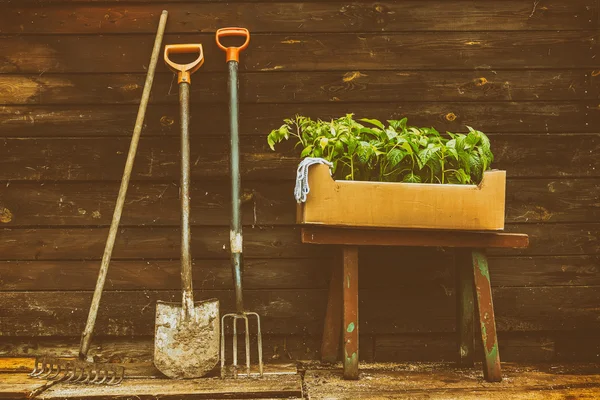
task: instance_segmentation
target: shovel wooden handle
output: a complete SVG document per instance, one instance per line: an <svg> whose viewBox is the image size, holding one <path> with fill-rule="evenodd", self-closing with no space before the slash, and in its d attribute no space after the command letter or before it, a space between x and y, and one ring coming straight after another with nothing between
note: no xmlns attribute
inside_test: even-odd
<svg viewBox="0 0 600 400"><path fill-rule="evenodd" d="M178 84L184 82L191 83L191 75L199 69L203 65L204 61L203 49L201 44L177 44L173 45L165 45L164 60L171 70L178 73ZM169 58L171 54L194 54L198 52L198 57L193 62L186 64L179 64L174 62Z"/></svg>
<svg viewBox="0 0 600 400"><path fill-rule="evenodd" d="M222 28L217 30L216 35L216 42L219 48L220 48L226 52L226 62L233 61L239 62L239 53L247 48L249 44L250 38L250 34L247 28L232 27L228 27L226 28ZM228 37L231 36L239 36L245 38L245 41L241 46L237 47L227 47L222 44L220 40L223 37Z"/></svg>

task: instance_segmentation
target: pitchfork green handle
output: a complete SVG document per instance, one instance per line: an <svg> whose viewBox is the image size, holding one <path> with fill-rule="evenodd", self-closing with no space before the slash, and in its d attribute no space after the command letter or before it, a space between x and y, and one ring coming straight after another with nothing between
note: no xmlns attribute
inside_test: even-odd
<svg viewBox="0 0 600 400"><path fill-rule="evenodd" d="M242 282L243 278L243 239L241 217L241 186L239 154L239 123L238 72L239 53L248 47L250 36L248 30L244 28L221 28L216 33L216 43L226 54L226 60L228 65L229 75L228 87L229 93L230 139L231 148L230 163L231 185L232 198L231 199L232 213L230 231L230 241L232 272L234 282L236 298L236 311L241 314L244 310ZM226 47L220 43L220 38L225 36L239 36L245 39L244 43L238 47Z"/></svg>

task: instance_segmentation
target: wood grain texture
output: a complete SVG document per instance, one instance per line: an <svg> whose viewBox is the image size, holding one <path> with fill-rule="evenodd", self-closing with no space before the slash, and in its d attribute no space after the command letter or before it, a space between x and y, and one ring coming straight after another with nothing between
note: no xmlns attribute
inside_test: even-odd
<svg viewBox="0 0 600 400"><path fill-rule="evenodd" d="M66 225L73 226L109 226L119 188L119 182L62 182L22 183L12 182L3 188L0 195L0 224L4 226ZM136 225L151 226L167 225L180 226L179 181L161 183L141 182L132 184L128 190L120 226ZM295 201L293 197L294 182L290 181L275 181L269 182L245 181L242 196L242 217L245 225L289 225L294 223ZM195 182L191 189L191 203L190 220L193 225L229 226L230 214L229 206L230 188L226 182L212 181Z"/></svg>
<svg viewBox="0 0 600 400"><path fill-rule="evenodd" d="M473 367L475 357L474 356L474 318L475 314L474 285L473 276L472 272L473 268L470 258L471 249L455 249L455 276L456 308L457 344L456 348L458 351L458 365L464 367Z"/></svg>
<svg viewBox="0 0 600 400"><path fill-rule="evenodd" d="M347 31L368 32L421 31L469 31L492 30L500 25L503 30L579 30L593 28L597 14L597 4L591 0L577 0L566 3L558 0L549 1L532 13L532 6L517 0L496 1L490 6L463 0L448 2L411 0L399 2L388 1L380 2L353 2L347 3L335 1L321 2L280 2L274 1L250 2L238 2L235 7L224 7L220 1L207 2L203 1L189 2L170 8L168 33L183 33L211 32L222 26L245 26L252 32L342 32ZM73 6L62 3L51 7L35 5L22 6L18 4L7 7L0 20L1 25L0 34L82 34L153 33L163 5L148 1L144 4L114 5L108 8L102 5Z"/></svg>
<svg viewBox="0 0 600 400"><path fill-rule="evenodd" d="M46 291L77 290L93 290L101 261L0 261L0 281L4 290L42 290ZM327 258L291 259L270 259L248 259L244 265L244 287L250 290L259 289L263 290L297 288L327 288L327 268L331 261ZM177 290L181 288L181 265L179 259L173 260L151 260L111 261L105 290ZM221 259L197 259L193 261L195 287L207 289L232 289L230 265L229 260Z"/></svg>
<svg viewBox="0 0 600 400"><path fill-rule="evenodd" d="M338 250L336 258L335 255L330 265L329 290L327 296L327 301L321 346L321 360L325 362L335 362L339 359L340 351L340 345L342 334L342 322L343 296L342 285L339 283L343 281L343 258Z"/></svg>
<svg viewBox="0 0 600 400"><path fill-rule="evenodd" d="M452 333L438 333L424 334L415 334L377 335L376 340L376 346L375 361L380 362L403 362L410 361L455 362L457 358L456 353L456 335ZM545 362L560 361L555 352L555 344L559 334L543 332L499 332L498 340L503 362ZM474 347L474 356L478 361L483 357L481 353L481 339L478 338Z"/></svg>
<svg viewBox="0 0 600 400"><path fill-rule="evenodd" d="M597 319L597 305L600 300L600 290L594 286L571 287L493 288L494 304L498 331L532 332L537 331L600 331L600 324ZM414 286L400 291L386 290L360 290L359 295L362 333L368 335L435 332L456 332L454 291L438 287ZM57 292L38 291L34 292L0 292L0 330L4 336L42 337L65 336L75 337L81 333L91 299L91 292ZM246 291L247 307L258 312L264 320L264 334L318 336L322 331L327 293L325 289ZM107 336L150 336L154 332L156 300L180 301L181 291L145 291L111 291L103 294L97 325L97 334ZM221 313L234 309L234 290L201 290L196 293L198 299L216 297L221 301Z"/></svg>
<svg viewBox="0 0 600 400"><path fill-rule="evenodd" d="M101 257L108 232L108 228L64 228L47 227L43 228L3 228L0 232L0 239L3 243L2 259L7 260L97 260ZM597 255L600 244L597 238L600 224L596 223L587 224L550 224L546 225L520 224L507 226L506 230L529 235L531 245L526 249L489 249L492 255L501 256ZM301 243L300 228L287 226L271 227L264 226L246 230L244 253L248 258L314 258L332 254L327 246L315 246ZM119 229L113 255L113 259L179 259L179 229L175 227L129 227ZM194 258L224 259L228 257L229 231L226 227L192 227L192 254Z"/></svg>
<svg viewBox="0 0 600 400"><path fill-rule="evenodd" d="M253 34L251 48L240 60L240 71L283 71L348 70L348 60L352 60L352 68L357 70L479 69L596 68L597 32L592 31L555 31L513 32L508 35L502 32L416 32L381 34L364 33L298 34ZM33 35L8 37L0 42L0 73L29 73L36 74L84 72L105 73L140 73L147 65L154 35L127 35L113 36L73 36L59 35L45 36ZM165 35L163 44L202 42L208 45L204 47L205 61L203 72L224 70L223 55L214 42L214 34ZM164 65L158 64L157 72L168 71Z"/></svg>
<svg viewBox="0 0 600 400"><path fill-rule="evenodd" d="M121 178L129 143L128 138L81 138L76 140L64 138L6 138L3 142L4 157L0 159L0 180L67 180L72 181L95 180L117 180ZM600 136L592 134L566 134L562 135L491 135L492 149L494 153L494 168L507 170L508 177L574 177L600 177L600 158L595 156L600 150ZM293 150L292 143L286 143L275 152L270 150L264 137L242 138L240 146L241 158L240 170L244 179L268 180L275 179L294 179L299 159L298 152ZM132 180L165 180L176 181L179 175L178 146L176 141L153 137L141 139L132 175ZM191 147L191 175L194 180L221 178L228 173L229 142L215 137L192 138Z"/></svg>
<svg viewBox="0 0 600 400"><path fill-rule="evenodd" d="M452 288L454 275L451 266L453 261L451 256L435 250L426 252L421 249L397 249L391 254L368 254L364 248L361 253L361 264L366 267L358 272L362 289L390 290L416 285ZM535 257L490 257L490 267L493 287L588 286L600 285L600 258L596 256L539 256ZM100 261L47 260L43 261L0 261L0 282L5 290L25 291L30 290L54 291L67 290L93 290L97 276ZM328 266L332 263L332 258L280 259L248 259L244 273L244 284L248 289L327 288ZM106 285L106 290L176 290L180 288L180 265L178 260L138 260L112 260ZM195 259L194 264L194 286L210 289L227 289L231 287L230 273L227 260Z"/></svg>
<svg viewBox="0 0 600 400"><path fill-rule="evenodd" d="M435 363L404 363L393 365L379 363L364 372L366 378L358 385L354 382L343 382L340 370L308 370L304 377L309 398L326 398L331 397L342 400L359 399L403 398L439 400L453 398L472 400L480 399L503 400L508 398L518 400L541 400L588 399L597 398L600 393L598 382L598 369L596 364L570 366L552 363L546 366L526 364L506 364L507 383L487 383L482 381L481 374L469 369L450 368L447 364Z"/></svg>
<svg viewBox="0 0 600 400"><path fill-rule="evenodd" d="M561 287L511 288L493 288L494 309L498 331L535 331L542 330L561 331L588 330L596 333L600 328L595 317L599 296L597 287ZM455 332L455 314L454 291L441 286L436 287L422 287L404 288L401 295L391 290L375 292L370 290L360 293L362 310L361 316L364 333L376 332L380 334L389 333L439 331ZM419 302L419 307L414 307L415 302ZM394 307L386 307L387 304L394 304Z"/></svg>
<svg viewBox="0 0 600 400"><path fill-rule="evenodd" d="M211 399L227 397L234 398L286 398L299 399L302 395L302 380L299 374L284 374L277 376L266 376L260 379L250 379L226 380L215 377L197 379L175 380L164 378L128 379L119 385L113 386L79 385L57 384L42 393L38 399L84 399L106 400L118 398L132 398L148 400L159 398L200 399Z"/></svg>
<svg viewBox="0 0 600 400"><path fill-rule="evenodd" d="M473 249L471 255L474 278L476 310L478 318L476 318L480 328L481 343L483 356L483 369L484 379L489 382L498 382L502 381L502 376L497 335L491 283L486 253L485 249Z"/></svg>
<svg viewBox="0 0 600 400"><path fill-rule="evenodd" d="M593 70L585 69L572 70L438 71L361 71L348 69L347 71L333 72L241 72L240 77L240 102L247 103L382 102L506 101L595 100L600 77L592 75ZM143 90L145 74L57 74L31 75L0 75L0 105L25 105L138 104ZM213 72L197 75L198 84L191 87L191 100L193 104L227 103L226 74ZM150 104L177 104L177 90L173 83L174 75L170 73L161 73L155 77Z"/></svg>
<svg viewBox="0 0 600 400"><path fill-rule="evenodd" d="M7 260L62 260L101 259L109 228L50 228L14 229L4 228L0 233L0 237L4 244L2 257ZM119 228L113 253L113 259L180 259L180 235L179 228L171 227L151 227ZM257 227L253 229L246 229L244 233L244 254L246 258L313 258L327 254L325 249L314 249L308 253L307 247L300 242L299 228L294 227ZM225 227L192 227L192 257L197 258L228 259L229 255L229 229Z"/></svg>
<svg viewBox="0 0 600 400"><path fill-rule="evenodd" d="M343 354L343 372L344 379L357 380L359 376L359 275L359 262L358 258L359 250L357 246L342 246L342 275L337 284L342 286L343 310L342 314Z"/></svg>
<svg viewBox="0 0 600 400"><path fill-rule="evenodd" d="M154 356L154 336L120 337L94 336L91 354L101 362L134 363L151 363ZM45 337L41 338L29 337L4 337L0 345L0 357L30 357L29 362L32 366L31 357L38 355L50 355L64 357L78 357L80 337ZM306 333L295 335L263 335L263 355L268 365L304 360L318 359L321 342L321 336L313 336ZM373 361L373 337L364 335L361 339L361 358L366 361Z"/></svg>
<svg viewBox="0 0 600 400"><path fill-rule="evenodd" d="M11 182L8 186L4 185L0 194L0 224L4 227L17 227L50 225L89 226L109 226L119 185L115 182ZM600 193L600 179L512 179L507 180L506 223L585 222L600 220L600 204L596 201ZM296 202L293 196L294 183L291 179L282 181L243 181L242 213L244 225L290 225L295 223ZM122 226L142 225L151 226L179 225L179 209L178 182L155 183L151 182L136 182L129 188L121 222ZM191 189L191 222L195 225L212 225L227 226L229 222L229 186L223 182L202 180L195 183Z"/></svg>
<svg viewBox="0 0 600 400"><path fill-rule="evenodd" d="M340 228L307 224L301 227L301 239L303 243L326 245L377 246L403 246L454 247L525 248L530 244L526 234L513 234L500 232L438 231L431 229L386 229Z"/></svg>
<svg viewBox="0 0 600 400"><path fill-rule="evenodd" d="M594 133L600 121L600 109L597 102L571 101L567 102L406 102L391 101L384 103L350 103L330 102L326 104L242 104L240 108L241 135L257 135L264 138L271 130L280 126L284 119L299 114L322 119L337 118L353 112L357 118L400 119L408 116L410 124L421 126L433 126L440 131L465 132L467 124L488 133L578 133L587 132ZM0 137L100 137L130 136L137 109L134 105L76 106L32 106L0 106ZM210 135L228 137L226 107L222 105L191 106L191 137ZM149 105L142 138L152 135L163 136L178 136L178 107L174 105ZM197 127L195 121L202 121L202 125Z"/></svg>

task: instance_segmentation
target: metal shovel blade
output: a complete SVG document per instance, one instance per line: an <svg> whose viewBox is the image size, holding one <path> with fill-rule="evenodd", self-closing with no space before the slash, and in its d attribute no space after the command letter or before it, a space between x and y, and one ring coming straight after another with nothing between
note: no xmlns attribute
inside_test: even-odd
<svg viewBox="0 0 600 400"><path fill-rule="evenodd" d="M154 356L154 363L157 369L170 378L180 379L201 377L212 371L219 361L220 322L219 307L219 302L216 298L194 302L194 307L191 316L185 316L181 301L177 303L158 301L156 311L156 322Z"/></svg>

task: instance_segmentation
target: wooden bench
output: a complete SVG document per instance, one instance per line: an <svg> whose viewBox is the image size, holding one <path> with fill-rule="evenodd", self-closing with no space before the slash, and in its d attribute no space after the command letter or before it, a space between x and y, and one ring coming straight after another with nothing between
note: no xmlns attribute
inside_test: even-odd
<svg viewBox="0 0 600 400"><path fill-rule="evenodd" d="M474 366L474 318L476 309L482 339L484 359L483 368L484 378L490 382L498 382L502 379L488 266L486 252L486 248L524 248L528 246L528 236L524 234L516 234L493 232L371 229L360 229L313 225L304 225L301 231L302 243L333 245L339 245L342 249L342 264L333 266L324 327L321 355L323 360L332 362L338 359L340 339L343 331L343 362L345 379L358 379L358 246L415 246L452 247L456 248L456 287L459 366Z"/></svg>

